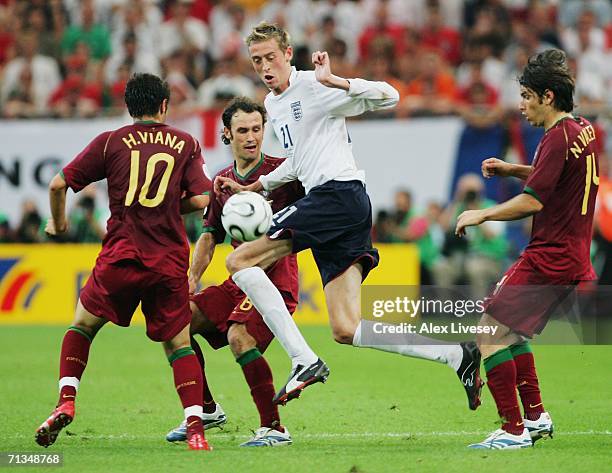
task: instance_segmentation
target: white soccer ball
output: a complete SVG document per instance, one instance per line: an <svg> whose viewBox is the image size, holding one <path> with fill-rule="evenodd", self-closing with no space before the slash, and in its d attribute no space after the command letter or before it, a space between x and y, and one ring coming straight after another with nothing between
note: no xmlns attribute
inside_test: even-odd
<svg viewBox="0 0 612 473"><path fill-rule="evenodd" d="M270 205L264 197L257 193L244 191L233 195L227 200L222 210L222 224L227 233L233 238L242 242L256 240L265 234L271 226L273 213Z"/></svg>

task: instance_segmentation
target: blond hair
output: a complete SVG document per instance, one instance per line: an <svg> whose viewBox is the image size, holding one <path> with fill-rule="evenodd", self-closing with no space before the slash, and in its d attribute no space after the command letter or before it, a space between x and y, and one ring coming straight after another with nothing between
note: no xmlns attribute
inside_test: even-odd
<svg viewBox="0 0 612 473"><path fill-rule="evenodd" d="M270 39L275 39L283 53L290 45L290 35L283 28L276 24L270 23L264 21L254 27L252 31L245 41L248 47L253 43L257 43L269 40Z"/></svg>

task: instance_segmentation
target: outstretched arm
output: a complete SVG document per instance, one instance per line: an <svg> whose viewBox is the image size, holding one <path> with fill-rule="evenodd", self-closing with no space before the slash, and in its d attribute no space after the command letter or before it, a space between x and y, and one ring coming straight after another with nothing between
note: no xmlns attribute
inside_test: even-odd
<svg viewBox="0 0 612 473"><path fill-rule="evenodd" d="M527 180L527 179L533 171L533 166L508 163L496 158L488 158L482 162L482 173L485 178L489 178L495 176L507 177L509 176L518 178L522 180Z"/></svg>
<svg viewBox="0 0 612 473"><path fill-rule="evenodd" d="M221 176L216 176L214 183L215 192L219 193L224 190L228 190L234 193L245 191L258 192L262 190L271 191L289 182L297 180L297 176L293 170L289 159L286 159L282 164L268 174L260 176L258 180L246 186L240 184L229 178Z"/></svg>
<svg viewBox="0 0 612 473"><path fill-rule="evenodd" d="M479 225L486 221L504 221L517 220L534 214L542 210L543 206L536 198L527 193L523 193L505 202L486 209L466 211L459 215L456 226L456 235L461 236L466 235L466 227Z"/></svg>
<svg viewBox="0 0 612 473"><path fill-rule="evenodd" d="M386 82L369 81L362 79L345 79L332 74L330 60L327 52L315 51L312 56L312 60L315 67L315 76L318 82L329 89L327 94L323 88L316 89L322 104L326 107L333 116L355 116L368 111L392 108L399 102L399 92ZM333 89L338 89L345 92L341 93Z"/></svg>

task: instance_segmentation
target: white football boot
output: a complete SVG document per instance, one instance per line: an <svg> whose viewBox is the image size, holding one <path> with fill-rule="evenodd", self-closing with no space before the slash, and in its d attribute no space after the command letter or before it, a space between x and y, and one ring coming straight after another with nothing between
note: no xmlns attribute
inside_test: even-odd
<svg viewBox="0 0 612 473"><path fill-rule="evenodd" d="M554 426L551 417L548 412L543 412L537 420L523 419L525 427L528 431L534 444L538 440L542 438L553 438Z"/></svg>
<svg viewBox="0 0 612 473"><path fill-rule="evenodd" d="M292 444L292 439L287 429L285 427L285 432L281 432L277 430L267 427L261 427L254 432L254 436L249 440L239 445L242 447L276 447L290 445Z"/></svg>
<svg viewBox="0 0 612 473"><path fill-rule="evenodd" d="M525 448L533 446L531 437L526 427L524 429L521 435L516 435L509 433L502 429L498 429L491 434L483 441L479 443L469 445L468 448L477 449L500 449L508 450Z"/></svg>
<svg viewBox="0 0 612 473"><path fill-rule="evenodd" d="M214 428L221 428L227 421L227 417L220 405L216 403L215 408L215 412L209 414L203 413L202 418L204 430L208 430ZM170 442L179 442L187 440L187 434L186 419L181 424L166 434L166 440Z"/></svg>

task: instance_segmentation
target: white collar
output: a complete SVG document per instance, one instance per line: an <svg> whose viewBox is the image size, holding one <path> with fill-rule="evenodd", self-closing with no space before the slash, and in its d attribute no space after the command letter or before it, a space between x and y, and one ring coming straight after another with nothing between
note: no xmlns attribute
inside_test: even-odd
<svg viewBox="0 0 612 473"><path fill-rule="evenodd" d="M297 78L298 72L295 66L291 66L291 71L289 79L289 86L281 94L277 95L275 95L272 90L269 92L268 97L275 100L280 100L283 96L292 86Z"/></svg>

